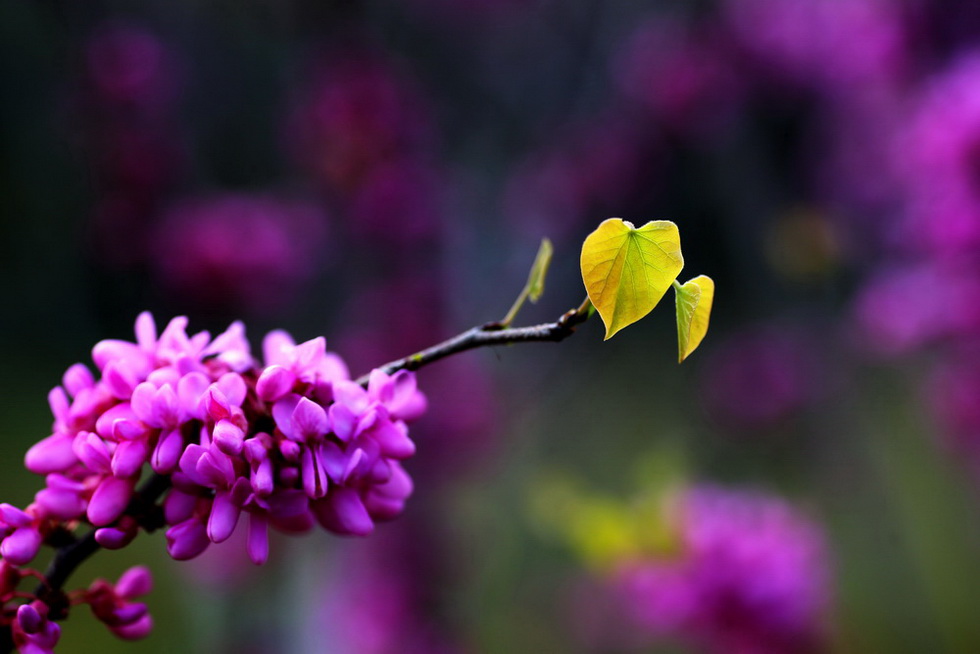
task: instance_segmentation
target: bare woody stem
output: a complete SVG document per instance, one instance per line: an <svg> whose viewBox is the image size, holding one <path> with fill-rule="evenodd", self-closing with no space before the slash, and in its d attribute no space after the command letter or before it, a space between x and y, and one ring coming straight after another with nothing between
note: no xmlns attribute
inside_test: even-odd
<svg viewBox="0 0 980 654"><path fill-rule="evenodd" d="M578 308L568 311L554 322L524 327L512 328L504 327L501 322L494 322L475 327L443 342L414 354L383 365L377 368L388 374L401 370L417 370L431 363L460 352L481 347L526 342L560 342L574 333L576 327L589 318L590 301L586 299ZM365 375L356 380L359 385L366 386L370 375Z"/></svg>

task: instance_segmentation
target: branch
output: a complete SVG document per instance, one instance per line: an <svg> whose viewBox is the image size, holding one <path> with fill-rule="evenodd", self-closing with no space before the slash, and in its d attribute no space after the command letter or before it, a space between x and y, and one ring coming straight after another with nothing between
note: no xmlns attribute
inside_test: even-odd
<svg viewBox="0 0 980 654"><path fill-rule="evenodd" d="M481 347L526 342L560 342L574 333L576 327L589 318L590 301L586 299L581 306L567 312L554 322L519 328L504 328L501 322L494 322L472 328L448 340L409 356L383 365L377 368L388 374L403 370L413 371L438 360L463 351ZM366 387L370 375L365 375L355 380L359 384Z"/></svg>
<svg viewBox="0 0 980 654"><path fill-rule="evenodd" d="M50 618L56 620L67 616L68 599L62 589L68 578L80 564L101 548L95 539L96 527L83 537L58 548L52 561L44 575L44 581L35 588L34 595L48 605ZM154 474L139 488L136 494L129 502L125 514L134 517L146 531L152 531L157 525L151 515L156 507L156 500L170 487L170 477ZM11 626L0 627L0 654L9 654L14 651Z"/></svg>
<svg viewBox="0 0 980 654"><path fill-rule="evenodd" d="M388 374L403 370L415 371L428 364L463 351L480 347L526 342L560 342L574 333L577 326L588 319L592 305L587 297L580 306L567 312L554 322L512 329L503 321L493 322L472 328L450 339L412 355L383 365L378 368ZM93 529L79 540L69 536L68 542L57 549L55 556L44 576L45 580L35 589L34 594L48 606L50 618L56 620L66 617L69 604L67 596L62 589L68 578L86 559L102 548L95 539L97 529ZM146 531L151 531L162 525L156 501L170 487L170 477L154 474L139 489L128 505L125 514L135 518ZM10 654L14 649L11 626L2 626L0 630L0 654ZM368 386L369 374L356 380L359 385Z"/></svg>

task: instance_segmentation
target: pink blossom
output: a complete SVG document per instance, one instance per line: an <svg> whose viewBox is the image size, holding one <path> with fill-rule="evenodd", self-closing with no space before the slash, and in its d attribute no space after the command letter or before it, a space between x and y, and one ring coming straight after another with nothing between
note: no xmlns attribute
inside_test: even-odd
<svg viewBox="0 0 980 654"><path fill-rule="evenodd" d="M166 211L153 236L152 264L161 284L171 292L211 307L218 306L230 310L272 309L283 306L321 267L324 255L326 224L322 212L311 204L260 194L226 193L182 200Z"/></svg>
<svg viewBox="0 0 980 654"><path fill-rule="evenodd" d="M134 640L146 637L151 631L153 622L144 603L131 601L136 598L149 593L152 588L152 578L149 570L141 565L126 570L115 585L103 579L97 579L84 594L84 601L89 604L95 617L105 624L116 636L125 640Z"/></svg>
<svg viewBox="0 0 980 654"><path fill-rule="evenodd" d="M726 0L722 4L723 17L735 40L755 65L778 80L835 94L865 91L866 87L892 84L904 74L908 63L908 37L901 13L894 3L883 0L828 0L817 2L806 0Z"/></svg>
<svg viewBox="0 0 980 654"><path fill-rule="evenodd" d="M159 37L146 29L137 25L118 22L105 24L95 31L87 45L85 62L99 100L105 103L136 107L145 111L152 111L171 102L175 94L178 72L174 53Z"/></svg>
<svg viewBox="0 0 980 654"><path fill-rule="evenodd" d="M29 469L46 476L46 484L28 510L0 504L0 550L5 564L24 565L35 556L44 535L60 521L81 521L94 526L96 543L113 550L128 545L137 535L146 516L128 512L137 496L136 485L146 466L171 479L162 501L168 551L175 560L193 559L213 544L229 540L246 514L246 552L256 564L269 558L269 529L298 534L316 525L341 534L364 535L373 532L376 522L398 516L412 490L412 482L400 462L416 452L406 424L424 414L426 402L410 372L372 372L365 388L351 381L345 364L319 337L297 345L286 332L273 332L263 341L267 367L254 360L240 322L212 339L207 332L188 335L186 318L175 318L159 333L149 313L137 317L135 342L105 339L92 349L98 375L76 363L64 375L64 384L48 396L54 417L53 434L31 449L26 459ZM152 624L142 604L132 603L127 576L115 590L104 582L87 592L94 611L120 638L144 637ZM41 623L28 610L24 629Z"/></svg>
<svg viewBox="0 0 980 654"><path fill-rule="evenodd" d="M797 654L822 651L830 589L829 561L822 530L782 500L757 493L698 486L681 495L674 525L680 540L675 552L642 557L623 562L613 578L620 604L638 628L654 640L668 636L682 638L708 652L765 652L773 654Z"/></svg>
<svg viewBox="0 0 980 654"><path fill-rule="evenodd" d="M368 53L356 54L348 53L329 62L318 72L305 96L299 100L288 127L293 154L312 174L319 183L344 195L356 190L378 166L409 152L416 152L421 144L426 142L429 129L420 97L409 78L382 58Z"/></svg>

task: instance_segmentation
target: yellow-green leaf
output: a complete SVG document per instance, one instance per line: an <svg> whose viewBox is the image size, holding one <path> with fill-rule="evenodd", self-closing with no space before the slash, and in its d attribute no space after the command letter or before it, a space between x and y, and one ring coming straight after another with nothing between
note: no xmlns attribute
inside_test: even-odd
<svg viewBox="0 0 980 654"><path fill-rule="evenodd" d="M608 568L618 561L633 558L638 554L638 544L633 517L625 505L603 498L584 498L568 526L570 544L584 560L588 564L600 569Z"/></svg>
<svg viewBox="0 0 980 654"><path fill-rule="evenodd" d="M683 267L679 233L676 225L669 221L652 221L637 229L630 223L617 218L611 218L604 221L584 242L581 255L581 270L588 295L606 326L606 341L622 329L647 315L661 299Z"/></svg>
<svg viewBox="0 0 980 654"><path fill-rule="evenodd" d="M543 238L530 272L527 284L528 297L532 302L536 303L543 293L544 289L545 277L551 261L553 252L553 246L549 239Z"/></svg>
<svg viewBox="0 0 980 654"><path fill-rule="evenodd" d="M699 345L707 332L715 288L713 280L705 275L701 275L675 288L679 354L679 362L683 362Z"/></svg>

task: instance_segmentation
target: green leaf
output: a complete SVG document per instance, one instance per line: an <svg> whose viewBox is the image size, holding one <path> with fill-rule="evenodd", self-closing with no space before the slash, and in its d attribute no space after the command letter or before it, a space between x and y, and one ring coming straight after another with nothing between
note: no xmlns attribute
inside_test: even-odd
<svg viewBox="0 0 980 654"><path fill-rule="evenodd" d="M707 332L715 288L713 280L705 275L701 275L681 285L675 286L679 355L679 363L684 361L699 345Z"/></svg>
<svg viewBox="0 0 980 654"><path fill-rule="evenodd" d="M529 299L535 304L539 300L544 291L545 277L551 262L553 251L553 247L550 239L544 238L542 241L531 269L526 287Z"/></svg>
<svg viewBox="0 0 980 654"><path fill-rule="evenodd" d="M585 286L590 299L606 326L606 341L623 328L637 321L649 313L661 299L683 267L679 233L676 225L669 221L652 221L637 229L630 223L617 218L611 218L604 221L584 242L581 255L581 269Z"/></svg>
<svg viewBox="0 0 980 654"><path fill-rule="evenodd" d="M617 562L636 558L639 553L639 545L633 517L625 505L605 498L593 497L584 497L580 501L576 512L568 526L568 535L570 543L580 557L588 564L599 569L610 568Z"/></svg>
<svg viewBox="0 0 980 654"><path fill-rule="evenodd" d="M530 271L528 279L524 287L505 317L499 323L502 327L507 327L513 322L526 299L530 298L532 302L536 303L543 293L545 277L552 258L553 248L549 239L545 238L542 241Z"/></svg>

